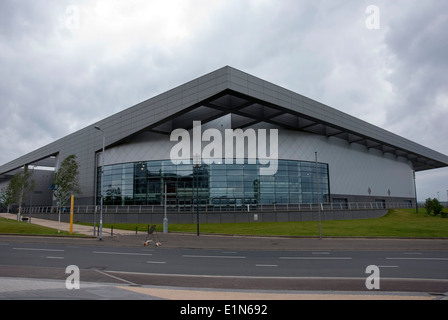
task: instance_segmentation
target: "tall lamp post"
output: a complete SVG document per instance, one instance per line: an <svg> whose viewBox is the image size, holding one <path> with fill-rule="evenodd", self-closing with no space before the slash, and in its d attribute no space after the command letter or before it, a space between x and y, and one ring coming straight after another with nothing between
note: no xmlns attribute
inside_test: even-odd
<svg viewBox="0 0 448 320"><path fill-rule="evenodd" d="M320 197L319 182L319 178L318 161L317 163L318 157L318 152L315 152L315 160L316 178L317 195L318 209L319 228L319 237L320 241L322 239L321 222L321 204Z"/></svg>
<svg viewBox="0 0 448 320"><path fill-rule="evenodd" d="M163 228L163 233L166 234L168 233L168 226L167 209L167 184L165 181L164 186L164 211Z"/></svg>
<svg viewBox="0 0 448 320"><path fill-rule="evenodd" d="M416 177L415 170L413 170L413 176L414 186L415 202L416 212L418 215L418 202L417 198L416 181Z"/></svg>
<svg viewBox="0 0 448 320"><path fill-rule="evenodd" d="M199 155L195 155L193 161L193 177L196 175L197 177L196 188L196 206L197 226L197 236L199 236L200 235L199 230L199 169L201 166L201 158ZM195 173L196 170L196 174Z"/></svg>
<svg viewBox="0 0 448 320"><path fill-rule="evenodd" d="M102 230L103 220L102 222L103 214L103 196L104 170L104 166L105 146L105 133L99 126L95 126L95 129L102 132L103 136L102 149L102 156L101 175L101 179L100 208L100 218L99 235L99 239L101 242L102 238Z"/></svg>

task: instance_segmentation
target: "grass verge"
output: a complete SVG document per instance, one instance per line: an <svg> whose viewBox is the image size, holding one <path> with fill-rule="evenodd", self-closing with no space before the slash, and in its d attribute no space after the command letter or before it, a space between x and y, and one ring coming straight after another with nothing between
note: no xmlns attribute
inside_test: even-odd
<svg viewBox="0 0 448 320"><path fill-rule="evenodd" d="M321 221L322 236L373 237L440 238L448 238L448 218L444 219L439 216L426 216L423 209L419 210L419 214L415 213L415 209L395 209L388 212L385 216L376 219L354 220ZM212 234L249 235L272 236L319 236L319 229L317 220L307 222L292 222L220 223L200 224L200 232ZM196 233L197 224L169 224L169 232L177 232ZM149 224L113 224L113 229L119 229L134 230L137 228L139 232L143 232L147 230ZM161 231L163 226L159 224L156 230ZM105 224L104 227L110 228L112 224ZM447 208L443 209L448 212Z"/></svg>
<svg viewBox="0 0 448 320"><path fill-rule="evenodd" d="M18 221L10 219L0 218L0 234L19 234L26 235L24 234L40 235L63 236L70 236L71 233L61 230L59 234L57 229L50 228L26 222ZM84 235L74 234L71 236L82 236Z"/></svg>

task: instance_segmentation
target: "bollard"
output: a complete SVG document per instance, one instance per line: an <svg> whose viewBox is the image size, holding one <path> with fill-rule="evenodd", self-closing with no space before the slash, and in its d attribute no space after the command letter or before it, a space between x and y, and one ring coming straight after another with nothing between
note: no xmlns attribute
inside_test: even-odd
<svg viewBox="0 0 448 320"><path fill-rule="evenodd" d="M135 231L137 235L137 229L138 227L136 225L136 230Z"/></svg>
<svg viewBox="0 0 448 320"><path fill-rule="evenodd" d="M111 236L113 236L113 224L111 227Z"/></svg>

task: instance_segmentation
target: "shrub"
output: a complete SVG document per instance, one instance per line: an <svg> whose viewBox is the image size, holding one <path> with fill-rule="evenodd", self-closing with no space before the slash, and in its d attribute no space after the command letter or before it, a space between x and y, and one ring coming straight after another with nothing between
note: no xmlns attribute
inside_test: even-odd
<svg viewBox="0 0 448 320"><path fill-rule="evenodd" d="M432 212L434 216L440 215L439 214L444 218L448 216L448 213L443 212L444 207L443 206L439 201L438 199L434 198L432 199L428 198L427 200L426 198L425 206L426 214L431 216Z"/></svg>
<svg viewBox="0 0 448 320"><path fill-rule="evenodd" d="M433 211L433 201L429 198L427 198L425 202L425 207L424 205L426 212L427 215L431 215L431 214Z"/></svg>
<svg viewBox="0 0 448 320"><path fill-rule="evenodd" d="M433 207L434 215L437 216L437 215L442 213L443 209L443 205L440 203L438 199L434 198L432 201L433 203Z"/></svg>

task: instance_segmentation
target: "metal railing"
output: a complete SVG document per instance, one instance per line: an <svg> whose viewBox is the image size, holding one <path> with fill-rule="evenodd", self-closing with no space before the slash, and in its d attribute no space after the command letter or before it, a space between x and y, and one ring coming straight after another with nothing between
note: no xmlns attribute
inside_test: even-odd
<svg viewBox="0 0 448 320"><path fill-rule="evenodd" d="M345 203L299 204L257 204L239 205L231 204L223 205L203 204L198 206L201 213L226 212L303 212L318 211L320 206L321 211L342 211L392 209L415 208L415 205L408 202L349 202ZM103 213L114 214L143 214L164 213L164 205L107 205L103 207ZM22 207L22 214L57 213L58 208L55 206ZM195 212L198 207L194 204L176 205L172 204L167 206L166 211L169 213L188 213ZM99 205L74 206L74 213L99 213L101 209ZM62 208L62 213L69 213L71 208L66 207ZM424 204L418 204L418 208L423 208Z"/></svg>

